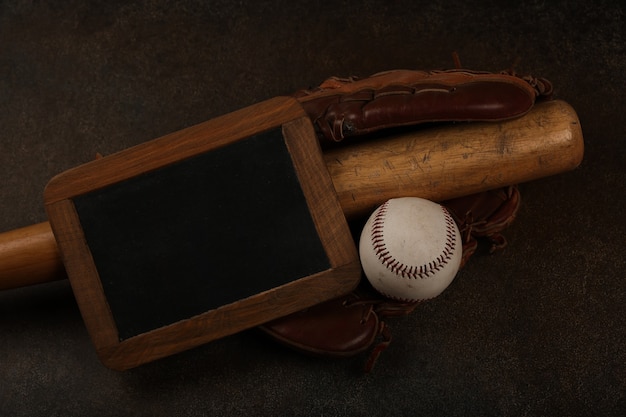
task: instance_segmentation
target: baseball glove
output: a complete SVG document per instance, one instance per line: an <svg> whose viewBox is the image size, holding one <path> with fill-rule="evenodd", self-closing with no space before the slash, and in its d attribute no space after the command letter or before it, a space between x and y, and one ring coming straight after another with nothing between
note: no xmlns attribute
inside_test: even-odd
<svg viewBox="0 0 626 417"><path fill-rule="evenodd" d="M552 99L553 85L544 78L517 75L512 69L498 73L462 70L458 57L454 55L456 66L453 70L431 71L396 70L379 73L363 79L331 77L315 88L297 91L294 95L300 102L312 121L323 147L347 138L367 135L384 129L430 122L499 121L522 116L530 110L537 100ZM385 320L410 314L419 304L391 300L377 293L364 278L357 289L350 294L273 321L260 327L270 337L288 346L307 353L330 357L347 357L371 350L365 365L365 371L371 370L380 354L390 344L392 336ZM487 240L491 252L506 247L506 241L501 233L514 219L520 204L520 195L516 185L443 202L459 227L463 241L462 267L476 251L479 240Z"/></svg>
<svg viewBox="0 0 626 417"><path fill-rule="evenodd" d="M385 319L407 315L415 309L420 302L401 302L386 298L375 291L366 279L362 279L357 289L346 296L335 299L262 325L260 329L272 338L285 345L303 352L326 357L348 357L372 349L365 364L365 371L369 372L373 367L377 359L390 343L392 336ZM491 252L504 248L507 243L501 233L514 219L521 201L517 185L475 194L441 203L449 210L460 229L463 241L462 267L477 250L479 240L487 240Z"/></svg>
<svg viewBox="0 0 626 417"><path fill-rule="evenodd" d="M536 101L550 99L553 92L552 84L547 79L528 76L519 76L512 69L495 73L457 69L432 71L395 70L378 73L366 78L351 77L345 78L331 77L315 88L298 91L294 94L309 116L323 145L341 141L346 138L368 134L385 128L412 125L429 122L499 121L522 116L530 110Z"/></svg>

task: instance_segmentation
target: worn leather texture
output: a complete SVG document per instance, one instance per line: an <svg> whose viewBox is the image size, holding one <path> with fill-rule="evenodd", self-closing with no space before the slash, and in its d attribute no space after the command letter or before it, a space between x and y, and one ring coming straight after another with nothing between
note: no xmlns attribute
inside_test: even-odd
<svg viewBox="0 0 626 417"><path fill-rule="evenodd" d="M358 136L393 127L413 125L429 122L480 121L499 121L521 116L531 109L537 98L544 99L551 97L553 89L552 84L546 79L529 76L519 77L512 72L493 73L458 69L457 70L431 71L393 70L383 72L361 79L354 77L343 78L335 77L328 78L317 88L297 91L294 95L301 103L311 119L321 139L336 143L348 137Z"/></svg>

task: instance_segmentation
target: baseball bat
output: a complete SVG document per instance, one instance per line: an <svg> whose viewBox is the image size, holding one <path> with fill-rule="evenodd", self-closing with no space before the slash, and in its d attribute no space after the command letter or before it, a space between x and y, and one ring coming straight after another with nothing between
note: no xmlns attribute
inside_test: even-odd
<svg viewBox="0 0 626 417"><path fill-rule="evenodd" d="M496 123L465 123L420 129L325 150L323 155L344 213L349 220L369 214L379 205L392 197L415 196L435 201L440 201L510 185L526 182L572 170L581 163L584 151L583 136L577 114L569 104L560 100L537 103L524 117ZM44 222L0 234L0 290L26 286L65 278L64 269L49 222Z"/></svg>

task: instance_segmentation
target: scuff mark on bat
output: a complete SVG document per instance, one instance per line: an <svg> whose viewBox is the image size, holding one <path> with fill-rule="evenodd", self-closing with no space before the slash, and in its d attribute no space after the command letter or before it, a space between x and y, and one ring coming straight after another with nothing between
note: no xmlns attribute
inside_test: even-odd
<svg viewBox="0 0 626 417"><path fill-rule="evenodd" d="M415 157L411 157L409 160L410 165L412 170L416 170L418 169L422 172L424 172L424 170L419 162Z"/></svg>
<svg viewBox="0 0 626 417"><path fill-rule="evenodd" d="M500 155L510 154L512 152L511 151L509 147L509 143L511 139L510 135L506 132L502 132L500 136L499 134L498 140L496 146L497 153Z"/></svg>

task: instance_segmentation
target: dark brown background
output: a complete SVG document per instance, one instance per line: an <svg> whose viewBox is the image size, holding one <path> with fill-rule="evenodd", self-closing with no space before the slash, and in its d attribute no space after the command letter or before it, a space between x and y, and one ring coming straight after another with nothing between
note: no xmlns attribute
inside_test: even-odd
<svg viewBox="0 0 626 417"><path fill-rule="evenodd" d="M72 0L43 2L5 1L0 4L0 226L1 232L45 220L41 190L54 174L92 159L97 152L108 154L265 99L317 84L329 75L363 75L394 68L432 69L453 67L451 52L457 50L467 68L498 71L521 57L517 70L547 77L556 85L556 96L569 102L579 113L586 141L586 159L576 171L522 185L523 204L517 221L508 232L509 248L494 256L476 256L443 295L419 308L410 317L390 321L395 339L370 376L359 373L365 354L348 360L329 361L301 356L249 331L125 373L110 372L97 361L67 281L0 293L0 416L92 415L174 416L209 415L404 415L455 416L623 415L626 410L625 237L625 157L626 21L620 1L459 2L389 1L193 1L93 2Z"/></svg>

